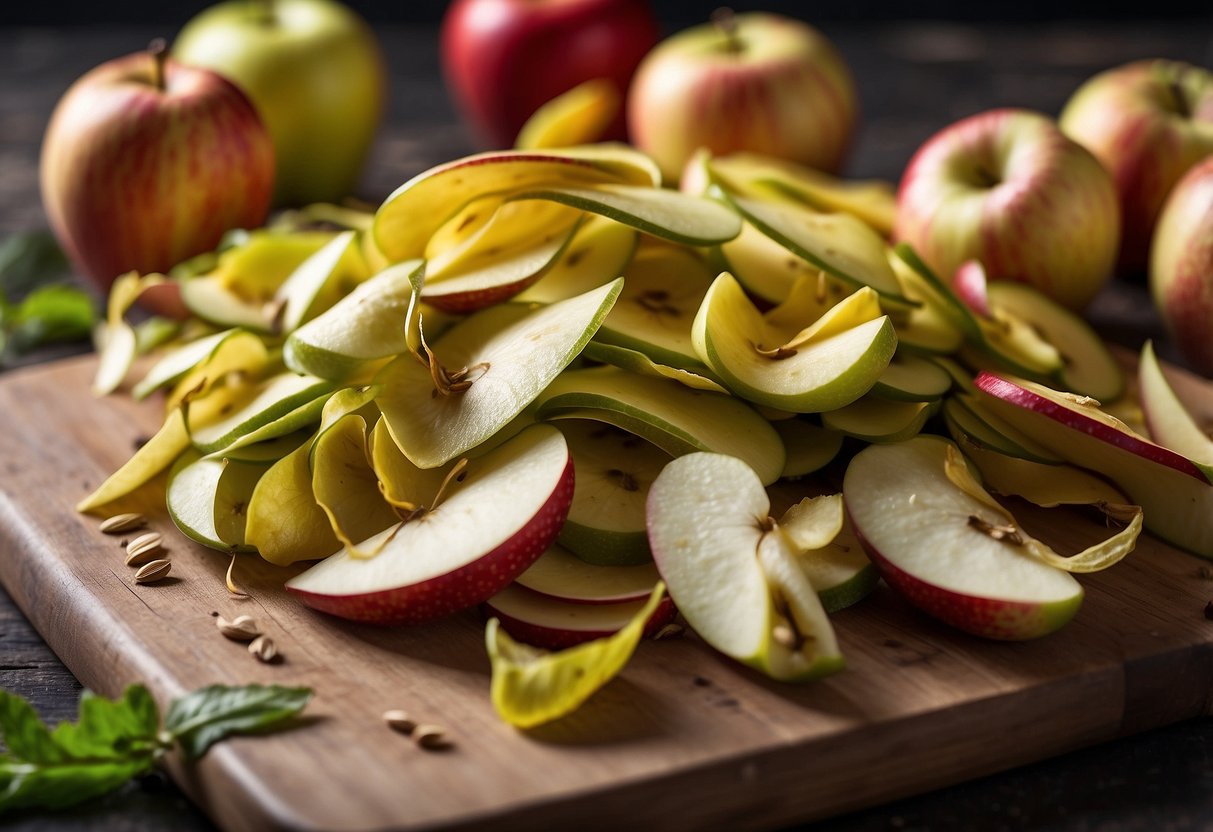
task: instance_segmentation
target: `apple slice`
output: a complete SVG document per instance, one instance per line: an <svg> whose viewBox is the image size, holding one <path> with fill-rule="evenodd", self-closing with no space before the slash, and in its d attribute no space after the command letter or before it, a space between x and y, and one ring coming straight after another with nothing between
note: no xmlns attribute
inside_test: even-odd
<svg viewBox="0 0 1213 832"><path fill-rule="evenodd" d="M252 333L236 329L228 329L183 344L162 357L132 389L133 398L142 400L160 388L176 383L200 365L209 366L208 378L217 380L236 369L255 370L265 363L267 352L261 339Z"/></svg>
<svg viewBox="0 0 1213 832"><path fill-rule="evenodd" d="M313 312L323 291L330 282L345 279L351 282L359 282L367 276L365 264L360 260L361 256L354 231L347 231L339 234L327 244L297 267L274 294L273 304L282 310L277 316L277 331L288 333L298 328L309 314ZM338 297L345 293L330 290L329 294ZM358 273L353 276L341 273L352 269ZM351 265L350 261L357 261L357 266Z"/></svg>
<svg viewBox="0 0 1213 832"><path fill-rule="evenodd" d="M904 294L899 283L886 258L884 240L862 221L849 214L839 213L824 214L786 203L764 202L747 198L731 196L729 200L749 223L792 253L831 275L857 288L867 285L887 299L909 305L914 305Z"/></svg>
<svg viewBox="0 0 1213 832"><path fill-rule="evenodd" d="M844 498L855 532L886 582L921 610L969 633L993 639L1024 640L1043 636L1060 628L1077 613L1084 593L1080 584L1068 573L1036 560L1013 542L1012 537L991 533L1004 525L1006 515L953 484L945 471L947 441L922 435L905 443L871 446L853 457L844 479Z"/></svg>
<svg viewBox="0 0 1213 832"><path fill-rule="evenodd" d="M823 547L798 552L798 562L816 592L826 613L833 613L854 605L872 593L879 580L879 571L866 555L863 548L848 522L844 522L843 527L833 539ZM780 522L787 523L786 515Z"/></svg>
<svg viewBox="0 0 1213 832"><path fill-rule="evenodd" d="M870 443L886 443L901 442L920 433L926 422L935 411L939 402L892 401L869 395L841 408L823 413L821 417L824 427Z"/></svg>
<svg viewBox="0 0 1213 832"><path fill-rule="evenodd" d="M536 594L567 603L583 605L608 605L647 600L660 578L656 568L651 561L642 564L629 566L605 566L589 564L558 544L550 548L515 580L515 585Z"/></svg>
<svg viewBox="0 0 1213 832"><path fill-rule="evenodd" d="M582 352L582 357L591 361L607 364L644 376L675 381L692 389L716 392L728 395L729 391L717 381L710 377L712 373L706 366L694 371L673 367L655 362L647 355L639 351L615 345L591 341Z"/></svg>
<svg viewBox="0 0 1213 832"><path fill-rule="evenodd" d="M384 388L377 401L392 435L406 456L419 467L438 467L487 440L528 406L579 353L607 315L623 284L617 281L566 301L535 309L512 305L493 306L472 316L445 333L423 357L408 352L387 365L376 379Z"/></svg>
<svg viewBox="0 0 1213 832"><path fill-rule="evenodd" d="M1127 496L1107 481L1082 469L1064 464L1045 464L1005 455L982 447L961 445L966 457L976 465L982 476L983 483L992 493L1019 497L1041 507L1050 508L1062 505L1124 505L1129 503Z"/></svg>
<svg viewBox="0 0 1213 832"><path fill-rule="evenodd" d="M179 408L170 411L162 425L151 439L145 443L116 471L112 474L95 490L76 505L76 510L80 512L94 512L136 491L153 480L160 473L171 466L191 445L183 411Z"/></svg>
<svg viewBox="0 0 1213 832"><path fill-rule="evenodd" d="M1195 421L1168 381L1156 356L1151 342L1147 340L1142 349L1138 372L1141 402L1151 437L1160 444L1186 456L1213 482L1213 442Z"/></svg>
<svg viewBox="0 0 1213 832"><path fill-rule="evenodd" d="M944 420L953 439L965 449L974 448L987 449L1009 457L1050 465L1061 463L1061 458L997 415L976 395L958 393L948 398L943 405Z"/></svg>
<svg viewBox="0 0 1213 832"><path fill-rule="evenodd" d="M600 77L579 84L542 105L525 122L517 135L516 147L520 149L538 149L570 147L594 143L602 137L617 114L622 103L620 92L614 82Z"/></svg>
<svg viewBox="0 0 1213 832"><path fill-rule="evenodd" d="M832 627L789 542L769 515L770 500L751 469L738 459L717 454L696 453L672 461L653 484L648 498L648 531L654 559L673 600L694 630L713 648L776 679L790 681L816 678L840 670L843 664Z"/></svg>
<svg viewBox="0 0 1213 832"><path fill-rule="evenodd" d="M166 504L171 519L184 534L207 547L229 552L248 551L253 547L247 545L245 533L247 507L257 483L269 466L263 464L241 463L214 456L201 456L194 451L182 456L170 471L166 494Z"/></svg>
<svg viewBox="0 0 1213 832"><path fill-rule="evenodd" d="M776 481L783 469L785 453L782 443L768 421L743 402L730 396L691 389L676 382L633 374L613 367L564 371L536 400L536 419L569 418L588 418L612 424L647 440L675 457L696 451L711 451L738 457L746 461L765 484Z"/></svg>
<svg viewBox="0 0 1213 832"><path fill-rule="evenodd" d="M543 274L540 280L527 288L515 298L515 301L548 304L567 299L599 287L620 276L632 258L640 236L634 229L603 216L593 215L585 218L555 264Z"/></svg>
<svg viewBox="0 0 1213 832"><path fill-rule="evenodd" d="M284 344L283 361L293 371L330 379L344 379L372 360L405 352L409 347L407 328L404 324L414 293L419 290L424 272L424 261L412 260L391 266L358 286L335 305L291 333ZM427 330L433 334L434 330L427 316Z"/></svg>
<svg viewBox="0 0 1213 832"><path fill-rule="evenodd" d="M696 316L693 333L697 352L737 395L763 405L793 412L816 412L835 409L856 400L869 390L888 364L896 348L896 336L888 317L879 314L879 307L872 302L870 312L861 307L861 293L847 299L845 310L840 306L813 325L818 328L788 341L765 321L734 278L726 273L715 280Z"/></svg>
<svg viewBox="0 0 1213 832"><path fill-rule="evenodd" d="M219 389L212 395L231 396L221 418L200 425L193 417L189 421L191 439L195 447L203 454L223 450L242 438L245 444L251 444L247 437L257 431L256 441L292 433L307 424L312 411L300 411L301 407L314 403L333 389L333 383L320 378L286 372L261 381ZM269 435L262 429L271 425L275 426ZM290 414L296 418L285 419Z"/></svg>
<svg viewBox="0 0 1213 832"><path fill-rule="evenodd" d="M796 255L746 221L739 236L713 250L717 273L727 271L739 281L749 294L768 304L778 304L785 301L797 281L806 280L816 281L819 274L824 274L821 269ZM832 279L830 288L835 291L844 292L838 281Z"/></svg>
<svg viewBox="0 0 1213 832"><path fill-rule="evenodd" d="M903 286L907 295L934 309L963 335L962 340L980 341L982 334L976 318L968 306L959 299L951 287L943 282L926 264L908 243L902 242L897 244L887 258Z"/></svg>
<svg viewBox="0 0 1213 832"><path fill-rule="evenodd" d="M1213 487L1199 466L1188 458L1152 442L1129 429L1124 423L1100 410L1090 399L1056 391L1029 381L1011 379L983 372L974 380L992 411L1069 463L1106 476L1145 511L1145 528L1168 542L1204 557L1213 557L1213 525L1208 522L1213 513Z"/></svg>
<svg viewBox="0 0 1213 832"><path fill-rule="evenodd" d="M316 502L328 517L335 537L353 554L359 541L366 539L395 524L400 518L379 490L379 479L368 458L366 419L358 413L348 413L323 429L316 437L311 449L312 491Z"/></svg>
<svg viewBox="0 0 1213 832"><path fill-rule="evenodd" d="M560 542L587 563L609 566L640 564L650 560L645 524L645 503L650 485L670 459L670 455L644 439L599 421L562 418L557 425L566 438L574 460L576 485L568 518L560 534ZM643 591L646 596L653 589L651 584Z"/></svg>
<svg viewBox="0 0 1213 832"><path fill-rule="evenodd" d="M387 624L420 622L447 615L485 601L511 583L552 544L567 514L573 491L573 463L563 436L551 426L534 425L483 457L469 462L462 477L451 483L443 502L359 544L361 552L379 552L372 558L358 558L347 547L287 582L285 588L311 607L346 619Z"/></svg>
<svg viewBox="0 0 1213 832"><path fill-rule="evenodd" d="M777 194L817 211L849 213L862 220L885 238L892 233L896 210L896 196L891 183L877 180L859 181L843 180L813 169L784 160L752 153L735 153L709 159L706 164L714 180L728 191L739 193Z"/></svg>
<svg viewBox="0 0 1213 832"><path fill-rule="evenodd" d="M774 422L773 426L783 442L786 453L786 460L781 479L794 479L802 477L821 469L836 457L842 446L843 437L841 433L815 425L801 418L793 418Z"/></svg>
<svg viewBox="0 0 1213 832"><path fill-rule="evenodd" d="M617 184L598 184L591 187L546 187L525 192L515 197L519 199L543 199L560 203L592 213L602 215L651 235L685 245L696 246L715 245L735 238L741 231L741 219L735 212L719 202L653 186L641 186Z"/></svg>
<svg viewBox="0 0 1213 832"><path fill-rule="evenodd" d="M871 390L873 395L892 400L916 402L938 401L952 388L952 377L944 368L930 359L908 354L899 349L883 372L878 377Z"/></svg>
<svg viewBox="0 0 1213 832"><path fill-rule="evenodd" d="M586 604L569 602L533 592L517 584L509 586L485 602L486 614L499 620L501 627L513 638L522 643L549 650L561 650L593 640L608 637L620 631L646 608L648 599L659 579L653 568L653 579L645 593L638 599L609 603ZM642 636L653 636L677 616L677 608L667 594L647 618L642 632Z"/></svg>
<svg viewBox="0 0 1213 832"><path fill-rule="evenodd" d="M619 298L596 335L595 340L640 351L655 361L679 368L701 373L706 369L696 352L692 340L691 329L697 311L712 282L713 275L695 252L687 248L652 244L642 245L624 272L624 286Z"/></svg>
<svg viewBox="0 0 1213 832"><path fill-rule="evenodd" d="M423 256L428 239L473 199L491 195L506 197L546 185L584 185L610 182L655 186L660 184L660 174L653 162L642 154L622 145L605 144L560 150L528 151L493 151L463 158L427 170L402 185L389 196L376 214L373 232L378 247L391 262Z"/></svg>

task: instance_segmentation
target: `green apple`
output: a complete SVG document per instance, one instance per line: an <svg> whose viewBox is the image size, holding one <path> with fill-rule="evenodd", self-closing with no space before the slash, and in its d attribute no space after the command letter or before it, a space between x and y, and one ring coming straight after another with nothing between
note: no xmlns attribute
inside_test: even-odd
<svg viewBox="0 0 1213 832"><path fill-rule="evenodd" d="M715 649L774 678L789 681L813 679L841 670L844 663L832 628L816 592L799 563L795 548L769 514L770 500L751 468L739 459L718 454L696 453L672 461L652 485L648 500L648 533L654 560L673 600L696 633Z"/></svg>
<svg viewBox="0 0 1213 832"><path fill-rule="evenodd" d="M275 204L299 205L311 202L336 202L352 193L357 184L386 103L386 75L383 58L373 31L353 10L333 0L228 0L203 11L184 26L173 47L173 55L183 63L211 68L237 83L252 100L273 139L276 161Z"/></svg>

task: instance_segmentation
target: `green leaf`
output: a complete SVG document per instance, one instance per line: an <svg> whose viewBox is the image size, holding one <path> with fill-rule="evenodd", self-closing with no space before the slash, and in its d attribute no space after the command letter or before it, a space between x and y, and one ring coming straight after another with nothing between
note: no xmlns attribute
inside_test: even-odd
<svg viewBox="0 0 1213 832"><path fill-rule="evenodd" d="M257 733L276 729L304 708L312 696L311 689L255 685L239 687L212 685L183 696L173 702L166 717L165 728L180 745L185 756L190 760L199 757L215 742L233 734Z"/></svg>
<svg viewBox="0 0 1213 832"><path fill-rule="evenodd" d="M52 234L46 230L11 235L0 243L0 292L9 297L19 297L40 286L63 279L71 274L71 266Z"/></svg>
<svg viewBox="0 0 1213 832"><path fill-rule="evenodd" d="M0 690L0 727L10 754L0 756L0 813L22 808L63 808L111 790L132 777L150 770L163 746L158 738L159 710L145 687L138 685L130 687L119 700L111 700L86 692L81 699L78 723L63 723L50 732L25 700Z"/></svg>
<svg viewBox="0 0 1213 832"><path fill-rule="evenodd" d="M96 314L89 294L78 288L65 285L39 287L9 311L5 323L10 339L10 348L16 353L44 343L84 340L90 337Z"/></svg>

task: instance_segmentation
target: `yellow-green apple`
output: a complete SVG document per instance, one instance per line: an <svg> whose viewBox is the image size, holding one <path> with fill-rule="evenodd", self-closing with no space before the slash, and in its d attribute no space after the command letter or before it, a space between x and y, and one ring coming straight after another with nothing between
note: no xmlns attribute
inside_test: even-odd
<svg viewBox="0 0 1213 832"><path fill-rule="evenodd" d="M373 31L356 13L334 0L230 0L206 9L185 25L173 46L173 55L184 63L214 69L238 84L250 97L272 135L277 161L274 201L278 205L296 205L320 201L336 201L348 195L356 186L382 114L386 84L383 58Z"/></svg>
<svg viewBox="0 0 1213 832"><path fill-rule="evenodd" d="M949 442L938 437L922 436L893 445L872 445L853 457L844 478L844 499L854 531L886 582L919 609L949 624L976 635L1003 640L1023 640L1043 636L1061 627L1077 613L1083 597L1083 588L1070 574L1024 554L1006 537L982 531L1006 525L1006 514L953 484L944 467Z"/></svg>
<svg viewBox="0 0 1213 832"><path fill-rule="evenodd" d="M510 147L527 119L544 104L584 82L605 78L622 97L640 60L658 40L659 28L648 0L457 0L449 5L442 24L441 49L445 79L464 117L491 147ZM624 121L621 113L606 131L606 138L624 139Z"/></svg>
<svg viewBox="0 0 1213 832"><path fill-rule="evenodd" d="M1117 268L1123 273L1136 274L1145 271L1153 229L1169 191L1191 166L1213 153L1213 73L1186 63L1162 60L1144 60L1102 72L1087 81L1074 94L1059 117L1062 130L1093 153L1111 174L1117 188L1122 211L1122 238Z"/></svg>
<svg viewBox="0 0 1213 832"><path fill-rule="evenodd" d="M715 22L688 29L664 41L644 59L633 80L627 103L629 132L635 144L656 159L668 181L677 182L685 164L699 147L707 147L714 155L750 150L836 173L846 157L857 117L857 98L851 73L841 55L819 31L802 22L773 14L751 13L736 15L718 15Z"/></svg>
<svg viewBox="0 0 1213 832"><path fill-rule="evenodd" d="M1155 305L1182 352L1195 368L1207 375L1213 375L1213 250L1213 157L1189 171L1174 188L1159 217L1151 251L1149 281Z"/></svg>
<svg viewBox="0 0 1213 832"><path fill-rule="evenodd" d="M43 204L53 230L78 269L105 290L119 274L129 271L162 272L191 256L214 249L227 229L260 226L267 214L273 181L274 159L270 137L251 103L236 86L213 72L181 65L155 49L106 62L77 80L56 106L43 141L40 173ZM160 309L179 309L179 298L161 295Z"/></svg>
<svg viewBox="0 0 1213 832"><path fill-rule="evenodd" d="M910 243L926 263L939 274L950 276L967 260L981 260L990 279L1027 282L1071 309L1085 307L1111 275L1119 242L1120 215L1115 189L1109 175L1091 153L1064 135L1049 117L1023 109L997 109L966 118L937 133L916 152L903 177L899 191L895 238Z"/></svg>

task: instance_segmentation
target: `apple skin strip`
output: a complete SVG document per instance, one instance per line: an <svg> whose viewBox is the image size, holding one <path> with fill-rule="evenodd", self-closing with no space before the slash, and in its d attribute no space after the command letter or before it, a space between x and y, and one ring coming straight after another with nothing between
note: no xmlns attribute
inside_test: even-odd
<svg viewBox="0 0 1213 832"><path fill-rule="evenodd" d="M639 644L645 625L665 595L665 585L659 582L645 605L627 625L617 633L553 653L515 642L502 628L496 618L490 619L486 629L486 646L492 665L491 700L502 720L518 728L531 728L557 719L574 711L622 670Z"/></svg>
<svg viewBox="0 0 1213 832"><path fill-rule="evenodd" d="M1007 519L1006 526L992 527L991 531L998 534L1011 545L1019 546L1029 555L1050 566L1072 573L1091 573L1111 567L1132 552L1142 529L1144 513L1140 506L1097 504L1098 508L1111 518L1127 522L1126 527L1116 534L1070 557L1061 556L1050 547L1024 532L1013 516L977 482L956 445L948 444L945 460L945 474L956 487L985 504Z"/></svg>
<svg viewBox="0 0 1213 832"><path fill-rule="evenodd" d="M140 275L136 272L130 272L118 278L112 286L108 300L106 322L97 329L96 339L100 356L92 388L94 395L104 396L116 390L124 380L137 355L138 347L136 332L124 319L126 313L144 291L167 282L167 278L159 274Z"/></svg>
<svg viewBox="0 0 1213 832"><path fill-rule="evenodd" d="M190 440L183 409L177 408L171 412L157 433L90 495L76 505L76 510L80 512L91 512L135 491L171 465L190 445Z"/></svg>

